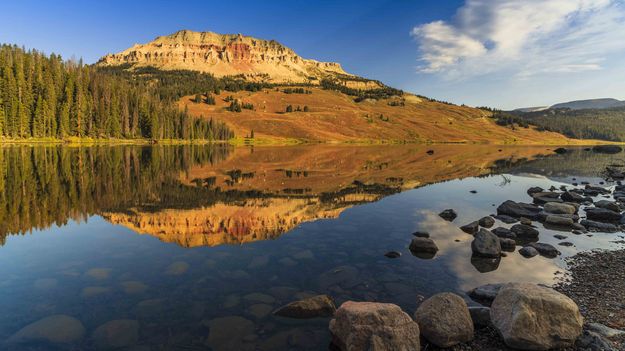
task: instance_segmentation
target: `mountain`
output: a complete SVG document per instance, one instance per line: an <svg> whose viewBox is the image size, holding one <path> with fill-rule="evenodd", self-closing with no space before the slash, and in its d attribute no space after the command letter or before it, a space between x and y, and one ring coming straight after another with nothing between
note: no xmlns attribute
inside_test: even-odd
<svg viewBox="0 0 625 351"><path fill-rule="evenodd" d="M306 83L319 84L323 78L341 78L350 82L353 87L363 88L367 86L378 87L379 83L372 81L365 81L344 71L340 64L333 62L322 62L310 59L304 59L289 48L273 40L265 40L239 34L221 34L210 32L198 32L182 30L170 35L157 37L154 41L144 44L136 44L123 52L105 55L97 62L97 66L112 66L129 65L133 67L153 67L165 70L189 70L210 73L218 77L243 75L247 80L277 83Z"/></svg>
<svg viewBox="0 0 625 351"><path fill-rule="evenodd" d="M519 108L513 110L513 111L518 112L524 112L522 113L533 112L542 111L550 108L548 107L550 106L539 106L535 107Z"/></svg>
<svg viewBox="0 0 625 351"><path fill-rule="evenodd" d="M575 142L558 133L542 132L530 127L518 128L513 125L498 125L491 111L456 105L411 94L386 86L380 82L346 73L338 63L322 62L302 58L289 48L273 40L264 40L238 34L222 34L182 30L170 35L159 37L147 44L138 44L120 53L106 55L96 64L104 71L110 70L120 75L131 75L131 81L143 80L148 85L155 83L159 87L158 94L178 101L178 108L201 120L215 119L228 125L240 142L269 143L319 142L363 142L367 143L412 142L506 143L531 144L566 144ZM214 79L198 72L212 73Z"/></svg>
<svg viewBox="0 0 625 351"><path fill-rule="evenodd" d="M598 98L600 99L595 99L579 100L556 104L551 106L550 109L559 109L566 108L574 110L585 109L600 109L620 107L625 106L625 101L621 101L616 99L610 98Z"/></svg>

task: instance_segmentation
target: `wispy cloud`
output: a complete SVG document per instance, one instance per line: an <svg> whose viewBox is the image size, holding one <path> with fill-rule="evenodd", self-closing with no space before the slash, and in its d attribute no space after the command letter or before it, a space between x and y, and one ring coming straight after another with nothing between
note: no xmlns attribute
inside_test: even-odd
<svg viewBox="0 0 625 351"><path fill-rule="evenodd" d="M520 78L528 78L539 75L601 70L603 61L610 55L625 50L625 2L621 0L467 0L450 21L436 21L415 27L410 34L418 41L420 56L420 71L426 73L438 73L450 78L464 78L493 73L504 73Z"/></svg>

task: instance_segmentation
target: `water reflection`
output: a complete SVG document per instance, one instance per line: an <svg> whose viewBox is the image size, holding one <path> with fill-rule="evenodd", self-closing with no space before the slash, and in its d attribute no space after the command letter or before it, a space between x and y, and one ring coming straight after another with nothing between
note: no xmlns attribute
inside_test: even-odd
<svg viewBox="0 0 625 351"><path fill-rule="evenodd" d="M480 284L520 280L552 284L555 272L564 270L563 257L585 249L614 246L620 234L568 235L573 247L557 247L564 255L555 259L540 257L525 259L515 251L495 262L472 259L470 244L473 237L458 228L493 212L498 204L509 199L530 201L526 191L531 186L561 186L549 168L557 169L579 157L577 152L543 158L552 151L542 148L443 145L431 147L407 146L303 146L283 148L177 147L17 147L0 149L2 160L2 234L6 241L0 249L0 306L4 306L0 321L0 340L16 336L26 326L53 316L69 330L78 321L85 331L68 344L51 346L48 341L31 341L8 348L13 350L74 349L88 350L111 346L115 340L126 340L124 347L145 350L187 349L244 350L326 350L329 340L327 320L295 321L272 316L271 310L296 299L322 293L331 295L338 303L348 300L393 302L410 313L416 308L418 295L428 296L444 290L461 293ZM423 259L412 256L407 248L416 230L428 231L440 249L434 257ZM611 156L596 155L593 173L563 171L561 180L596 178L602 164L614 162ZM557 245L556 231L540 227L540 241ZM451 224L436 215L445 208L455 208L459 217ZM400 258L388 259L383 254L391 250L402 253ZM33 235L9 235L29 232Z"/></svg>

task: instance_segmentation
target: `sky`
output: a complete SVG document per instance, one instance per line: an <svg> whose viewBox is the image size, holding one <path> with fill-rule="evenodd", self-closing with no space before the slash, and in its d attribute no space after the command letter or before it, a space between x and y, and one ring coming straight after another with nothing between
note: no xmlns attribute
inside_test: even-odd
<svg viewBox="0 0 625 351"><path fill-rule="evenodd" d="M325 61L340 62L348 72L380 81L403 90L454 103L510 109L520 107L543 106L571 100L604 97L625 99L625 0L441 0L423 1L411 0L305 1L172 1L66 1L43 1L21 0L4 2L0 16L0 43L16 44L69 58L82 58L87 63L95 63L102 55L121 51L137 43L146 43L158 36L170 34L181 29L222 33L240 33L265 39L275 39L304 57Z"/></svg>

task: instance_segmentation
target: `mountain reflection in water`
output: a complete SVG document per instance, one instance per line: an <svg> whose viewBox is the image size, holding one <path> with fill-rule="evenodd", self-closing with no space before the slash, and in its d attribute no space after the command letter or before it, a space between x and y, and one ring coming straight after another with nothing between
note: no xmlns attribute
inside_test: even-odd
<svg viewBox="0 0 625 351"><path fill-rule="evenodd" d="M388 195L440 181L489 174L497 169L552 152L544 147L501 147L485 145L389 146L318 146L234 148L224 145L208 146L100 146L96 147L30 146L7 147L0 149L0 162L3 166L0 181L0 234L3 240L8 235L65 224L70 219L81 221L93 215L100 215L111 223L125 226L138 233L153 235L166 242L172 242L185 247L235 244L275 238L304 222L322 218L335 218L350 206L376 201Z"/></svg>

